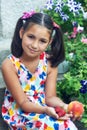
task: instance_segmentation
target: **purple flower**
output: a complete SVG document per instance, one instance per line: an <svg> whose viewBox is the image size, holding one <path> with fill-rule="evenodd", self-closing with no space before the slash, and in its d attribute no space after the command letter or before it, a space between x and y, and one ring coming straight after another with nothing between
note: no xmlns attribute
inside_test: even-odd
<svg viewBox="0 0 87 130"><path fill-rule="evenodd" d="M76 0L64 0L66 1L62 0L64 1L60 0L48 0L44 8L45 9L49 10L47 11L52 11L50 10L54 11L54 15L55 13L59 13L60 17L62 17L63 22L64 21L67 21L69 19L69 15L68 17L69 13L68 15L66 9L65 12L63 12L63 10L64 8L67 9L64 7L69 7L67 8L69 12L73 14L74 16L79 14L80 10L81 11L83 12L83 8L82 8L80 3L75 1Z"/></svg>
<svg viewBox="0 0 87 130"><path fill-rule="evenodd" d="M57 5L54 10L56 13L59 12L63 11L62 10L60 5Z"/></svg>
<svg viewBox="0 0 87 130"><path fill-rule="evenodd" d="M82 86L87 85L87 80L81 80L80 82Z"/></svg>
<svg viewBox="0 0 87 130"><path fill-rule="evenodd" d="M80 89L80 93L81 93L85 94L87 91L87 80L81 80L80 83L82 86Z"/></svg>
<svg viewBox="0 0 87 130"><path fill-rule="evenodd" d="M48 0L45 6L45 7L47 10L51 10L52 9L54 4L53 0Z"/></svg>
<svg viewBox="0 0 87 130"><path fill-rule="evenodd" d="M65 4L61 1L57 1L57 3L55 5L55 9L54 9L56 13L59 12L61 12L64 5Z"/></svg>
<svg viewBox="0 0 87 130"><path fill-rule="evenodd" d="M80 93L85 94L87 91L87 90L86 90L82 88L80 89Z"/></svg>
<svg viewBox="0 0 87 130"><path fill-rule="evenodd" d="M63 13L65 12L60 12L60 16L61 16L63 21L67 21L69 18L70 17L66 14Z"/></svg>
<svg viewBox="0 0 87 130"><path fill-rule="evenodd" d="M75 14L79 14L79 10L81 10L81 4L79 3L77 3L73 0L69 0L67 1L67 5L69 8L70 12L73 12Z"/></svg>

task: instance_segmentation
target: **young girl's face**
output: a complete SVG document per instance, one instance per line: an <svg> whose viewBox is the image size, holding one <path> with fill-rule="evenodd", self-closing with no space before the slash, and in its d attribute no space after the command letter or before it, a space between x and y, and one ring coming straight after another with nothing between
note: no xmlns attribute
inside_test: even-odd
<svg viewBox="0 0 87 130"><path fill-rule="evenodd" d="M45 52L45 50L50 43L51 42L50 37L50 33L51 33L47 28L37 24L35 24L28 28L26 31L23 31L23 29L20 30L20 37L22 40L23 55L26 55L30 57L36 57L40 55L44 50Z"/></svg>

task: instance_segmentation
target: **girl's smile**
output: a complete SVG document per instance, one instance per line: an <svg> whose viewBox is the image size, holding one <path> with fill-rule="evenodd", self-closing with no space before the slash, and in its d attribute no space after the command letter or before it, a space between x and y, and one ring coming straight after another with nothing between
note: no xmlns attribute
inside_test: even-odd
<svg viewBox="0 0 87 130"><path fill-rule="evenodd" d="M50 31L46 28L37 24L33 25L28 29L28 30L24 32L22 28L20 32L20 36L22 39L22 45L23 51L23 55L25 55L25 54L30 57L31 56L35 57L40 55L44 50L45 52L45 50L50 42Z"/></svg>
<svg viewBox="0 0 87 130"><path fill-rule="evenodd" d="M4 100L2 106L2 116L5 121L8 125L11 130L16 130L24 128L24 129L29 130L41 129L44 130L45 128L55 130L53 129L63 130L67 129L74 130L78 130L70 119L73 115L68 113L67 112L64 116L60 117L59 113L56 113L55 108L58 106L66 111L67 111L68 105L61 100L60 97L57 97L56 89L56 85L58 73L58 65L64 60L65 56L65 51L64 47L62 34L61 29L60 27L55 25L53 20L51 17L44 13L30 12L25 12L23 16L18 19L14 33L14 34L11 45L11 54L3 61L1 69L2 69L3 77L5 81L6 85L5 95ZM45 51L50 43L50 52L49 54L45 52ZM51 120L50 117L54 118L54 120ZM59 123L58 120L62 120ZM44 117L42 118L43 113ZM32 117L32 113L34 113L33 115ZM52 39L51 37L52 34Z"/></svg>
<svg viewBox="0 0 87 130"><path fill-rule="evenodd" d="M29 48L29 51L33 54L37 52L39 52L31 48Z"/></svg>

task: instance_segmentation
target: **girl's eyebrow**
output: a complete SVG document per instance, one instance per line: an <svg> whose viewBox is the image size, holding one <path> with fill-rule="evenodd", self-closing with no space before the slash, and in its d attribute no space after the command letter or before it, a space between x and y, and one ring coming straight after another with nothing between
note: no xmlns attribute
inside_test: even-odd
<svg viewBox="0 0 87 130"><path fill-rule="evenodd" d="M39 39L46 41L47 43L48 41L48 39L47 39L43 37ZM27 35L31 36L36 37L34 34L30 33L30 34Z"/></svg>
<svg viewBox="0 0 87 130"><path fill-rule="evenodd" d="M48 39L42 38L40 39L46 42L48 42Z"/></svg>

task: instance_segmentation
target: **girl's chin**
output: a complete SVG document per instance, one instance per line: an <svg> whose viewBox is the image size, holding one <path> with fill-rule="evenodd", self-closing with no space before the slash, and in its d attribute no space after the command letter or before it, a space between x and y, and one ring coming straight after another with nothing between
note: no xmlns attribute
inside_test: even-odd
<svg viewBox="0 0 87 130"><path fill-rule="evenodd" d="M28 57L34 58L39 57L39 54L31 53L27 54Z"/></svg>

